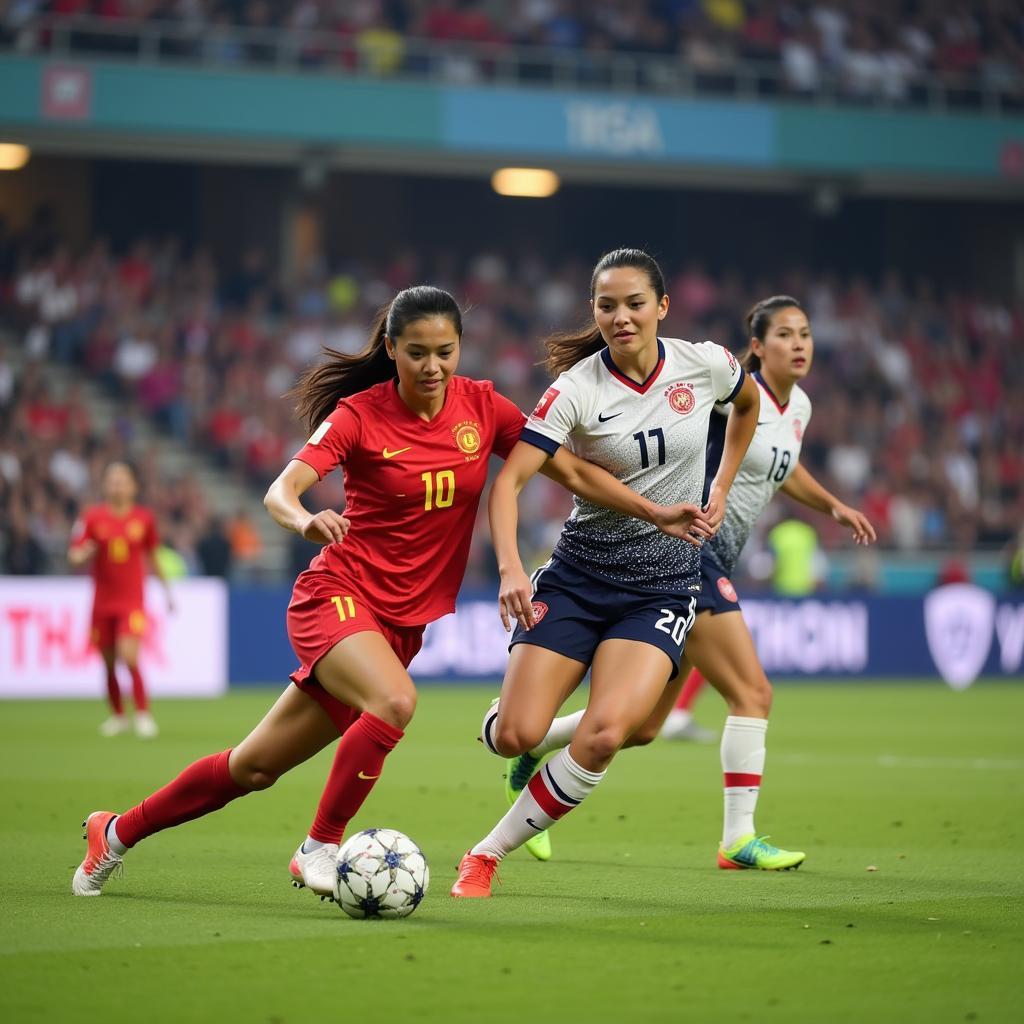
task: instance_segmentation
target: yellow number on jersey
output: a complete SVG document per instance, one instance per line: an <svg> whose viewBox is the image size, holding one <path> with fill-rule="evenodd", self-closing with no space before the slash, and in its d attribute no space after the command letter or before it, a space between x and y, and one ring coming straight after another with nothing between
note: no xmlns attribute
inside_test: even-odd
<svg viewBox="0 0 1024 1024"><path fill-rule="evenodd" d="M110 540L108 546L108 555L111 561L117 563L122 563L127 561L129 557L129 549L128 544L124 537L117 536Z"/></svg>
<svg viewBox="0 0 1024 1024"><path fill-rule="evenodd" d="M426 472L420 476L425 485L425 511L451 507L454 501L455 487L455 476L453 470L443 470L436 473Z"/></svg>
<svg viewBox="0 0 1024 1024"><path fill-rule="evenodd" d="M356 614L355 604L351 596L334 596L330 599L337 609L340 621L344 621L349 617L354 617Z"/></svg>

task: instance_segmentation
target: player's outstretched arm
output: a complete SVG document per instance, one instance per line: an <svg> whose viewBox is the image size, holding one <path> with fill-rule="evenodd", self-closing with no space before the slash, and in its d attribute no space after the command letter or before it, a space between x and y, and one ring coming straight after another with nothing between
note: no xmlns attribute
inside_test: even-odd
<svg viewBox="0 0 1024 1024"><path fill-rule="evenodd" d="M322 544L341 542L349 529L349 521L334 510L328 509L312 514L301 504L300 496L319 479L317 472L310 466L300 460L293 459L270 486L264 498L264 504L273 519L283 528L299 534L311 542Z"/></svg>
<svg viewBox="0 0 1024 1024"><path fill-rule="evenodd" d="M526 630L533 627L532 585L523 567L518 548L518 495L529 479L542 469L549 457L546 451L526 442L519 441L509 454L492 487L488 502L488 514L492 540L501 581L499 591L499 613L506 631L511 630L511 620L516 619Z"/></svg>
<svg viewBox="0 0 1024 1024"><path fill-rule="evenodd" d="M725 516L727 495L756 430L760 406L760 398L757 386L752 376L747 374L739 391L733 399L726 429L723 449L718 471L711 484L706 512L716 532Z"/></svg>
<svg viewBox="0 0 1024 1024"><path fill-rule="evenodd" d="M94 557L98 549L96 542L90 539L85 539L72 543L68 550L67 556L69 564L73 567L79 567L85 564Z"/></svg>
<svg viewBox="0 0 1024 1024"><path fill-rule="evenodd" d="M697 505L683 503L671 506L662 506L643 497L602 468L579 457L562 446L539 471L573 493L589 501L631 517L651 523L667 534L683 539L697 547L713 533L707 518Z"/></svg>
<svg viewBox="0 0 1024 1024"><path fill-rule="evenodd" d="M783 492L802 504L832 517L841 524L850 528L853 532L853 539L856 544L868 544L877 540L876 532L867 517L859 511L843 503L834 495L821 485L799 461L795 468L782 487Z"/></svg>

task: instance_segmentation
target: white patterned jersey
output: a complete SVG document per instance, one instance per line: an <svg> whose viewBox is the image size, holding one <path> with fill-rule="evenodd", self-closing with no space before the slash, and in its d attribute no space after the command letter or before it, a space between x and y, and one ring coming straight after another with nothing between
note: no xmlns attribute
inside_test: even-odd
<svg viewBox="0 0 1024 1024"><path fill-rule="evenodd" d="M653 372L642 385L620 373L606 348L584 359L558 377L539 402L523 430L522 439L552 454L562 445L603 468L649 500L662 504L684 502L699 503L703 492L709 420L716 403L732 401L742 385L744 372L730 352L711 342L695 344L675 339L659 339L659 360ZM628 590L680 593L700 591L698 548L661 533L655 526L574 497L574 506L553 553L566 562Z"/></svg>
<svg viewBox="0 0 1024 1024"><path fill-rule="evenodd" d="M708 554L727 575L731 575L755 522L797 465L801 450L803 437L811 416L811 403L807 395L798 385L794 386L787 405L780 405L759 374L753 373L761 398L757 428L728 495L726 514L717 534L706 546ZM716 445L717 436L723 437L728 409L716 409L710 433L707 470L709 477L716 472L722 444Z"/></svg>

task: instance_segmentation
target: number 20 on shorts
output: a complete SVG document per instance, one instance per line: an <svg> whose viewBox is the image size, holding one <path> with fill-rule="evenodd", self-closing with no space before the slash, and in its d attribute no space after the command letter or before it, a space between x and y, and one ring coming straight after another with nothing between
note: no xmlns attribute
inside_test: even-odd
<svg viewBox="0 0 1024 1024"><path fill-rule="evenodd" d="M439 509L451 507L454 501L455 487L455 475L453 470L443 470L435 472L424 472L421 476L425 486L425 500L424 507L425 511L430 511L435 508Z"/></svg>

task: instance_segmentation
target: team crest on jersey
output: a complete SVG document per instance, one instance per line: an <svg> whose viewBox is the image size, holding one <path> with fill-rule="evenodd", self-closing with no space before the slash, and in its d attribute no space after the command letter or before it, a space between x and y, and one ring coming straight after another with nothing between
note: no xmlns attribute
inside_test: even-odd
<svg viewBox="0 0 1024 1024"><path fill-rule="evenodd" d="M480 430L479 424L474 421L465 421L453 426L452 431L455 443L459 449L466 457L467 462L478 459L481 445Z"/></svg>
<svg viewBox="0 0 1024 1024"><path fill-rule="evenodd" d="M729 349L725 349L726 354L728 363L731 371L735 372L737 365L735 357Z"/></svg>
<svg viewBox="0 0 1024 1024"><path fill-rule="evenodd" d="M681 415L687 415L694 409L696 402L693 385L688 383L679 383L668 388L665 393L672 409Z"/></svg>
<svg viewBox="0 0 1024 1024"><path fill-rule="evenodd" d="M141 521L132 519L126 526L126 534L129 540L133 542L139 542L142 538L144 534L144 527Z"/></svg>
<svg viewBox="0 0 1024 1024"><path fill-rule="evenodd" d="M722 597L729 601L736 603L738 602L738 596L732 583L728 578L723 576L717 580L717 585Z"/></svg>
<svg viewBox="0 0 1024 1024"><path fill-rule="evenodd" d="M532 605L535 623L539 623L546 614L550 607L545 602L539 601L534 601Z"/></svg>
<svg viewBox="0 0 1024 1024"><path fill-rule="evenodd" d="M801 420L797 418L793 422L793 428L795 437L798 443L802 441L803 427Z"/></svg>

